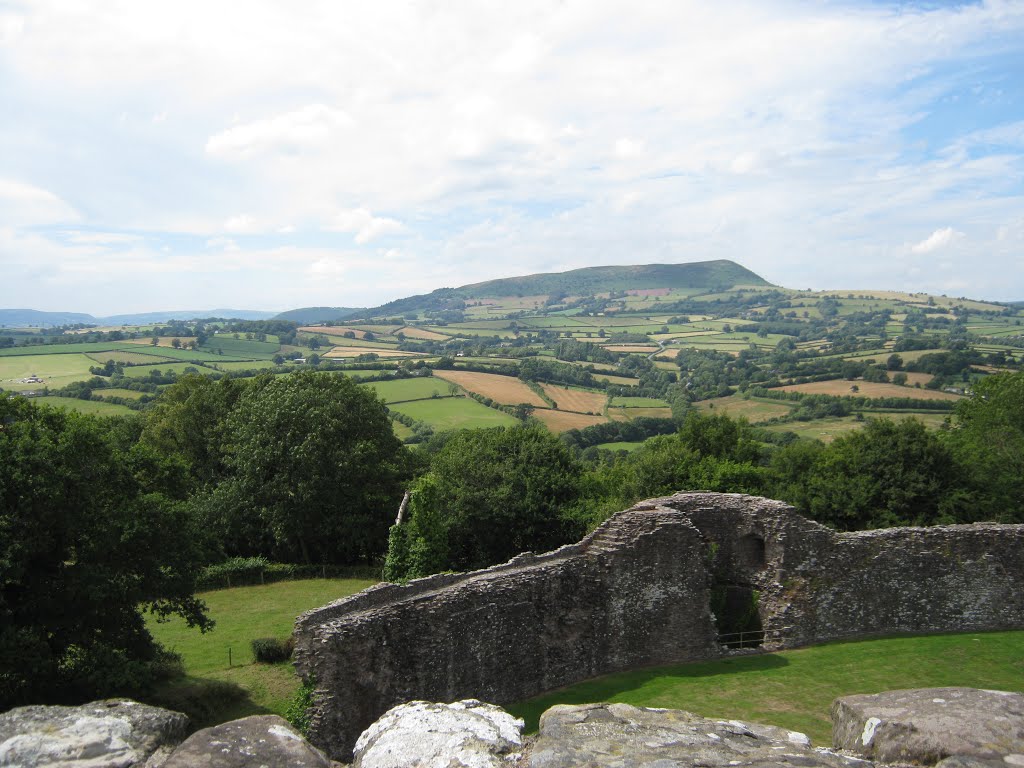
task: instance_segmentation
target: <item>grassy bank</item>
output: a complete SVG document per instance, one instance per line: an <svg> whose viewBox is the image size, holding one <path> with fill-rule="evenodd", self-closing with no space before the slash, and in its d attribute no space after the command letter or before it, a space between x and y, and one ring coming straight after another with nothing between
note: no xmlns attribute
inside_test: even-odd
<svg viewBox="0 0 1024 768"><path fill-rule="evenodd" d="M254 714L269 713L282 714L300 684L289 662L272 665L253 663L250 640L265 637L287 638L291 634L295 618L303 612L359 591L373 584L371 580L347 579L308 579L211 591L200 594L217 626L205 634L189 628L179 618L161 624L150 619L148 626L155 639L165 647L181 655L184 661L186 678L163 686L154 693L154 702L187 712L204 725Z"/></svg>
<svg viewBox="0 0 1024 768"><path fill-rule="evenodd" d="M789 651L648 669L608 676L563 689L508 708L511 712L526 719L528 729L536 729L539 716L552 705L609 701L643 706L683 709L708 717L747 720L781 726L808 734L816 745L831 744L830 705L837 696L904 688L961 686L1020 691L1024 686L1024 631L921 636L834 643Z"/></svg>

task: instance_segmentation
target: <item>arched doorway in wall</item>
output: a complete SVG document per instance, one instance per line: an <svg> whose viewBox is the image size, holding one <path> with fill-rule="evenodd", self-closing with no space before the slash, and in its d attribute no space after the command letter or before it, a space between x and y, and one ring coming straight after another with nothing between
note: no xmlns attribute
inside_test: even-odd
<svg viewBox="0 0 1024 768"><path fill-rule="evenodd" d="M714 614L719 643L729 648L759 648L764 643L764 633L758 604L759 594L749 581L752 576L766 567L766 551L764 539L759 535L751 533L740 537L733 546L728 574L719 574L711 590L711 609Z"/></svg>

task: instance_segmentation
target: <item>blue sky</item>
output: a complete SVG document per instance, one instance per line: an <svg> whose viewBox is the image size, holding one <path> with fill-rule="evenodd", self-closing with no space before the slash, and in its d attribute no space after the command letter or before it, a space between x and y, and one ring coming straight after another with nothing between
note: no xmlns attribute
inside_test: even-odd
<svg viewBox="0 0 1024 768"><path fill-rule="evenodd" d="M1024 0L973 3L797 2L613 2L333 3L111 0L77 3L0 1L0 306L107 313L225 306L271 310L313 305L364 306L427 290L505 276L594 265L733 259L778 284L799 288L890 288L1007 300L1024 297Z"/></svg>

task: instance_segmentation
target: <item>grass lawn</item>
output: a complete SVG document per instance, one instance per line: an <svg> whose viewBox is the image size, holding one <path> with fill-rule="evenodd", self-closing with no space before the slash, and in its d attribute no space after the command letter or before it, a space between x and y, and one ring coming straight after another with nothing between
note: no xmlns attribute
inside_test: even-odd
<svg viewBox="0 0 1024 768"><path fill-rule="evenodd" d="M161 624L150 618L146 624L156 640L183 657L187 679L170 684L157 691L154 700L186 707L189 699L210 699L212 692L228 688L224 684L237 686L232 695L223 697L223 707L205 715L206 724L266 712L282 714L300 684L289 662L273 665L253 663L250 645L252 639L265 637L288 638L293 630L294 620L300 613L362 590L376 582L356 579L309 579L212 591L200 594L216 624L212 631L202 634L176 618ZM202 707L208 710L210 705L204 701Z"/></svg>
<svg viewBox="0 0 1024 768"><path fill-rule="evenodd" d="M83 354L68 354L33 355L0 357L0 386L5 390L15 392L41 390L44 386L55 390L76 381L82 381L90 378L89 368L98 364ZM22 384L15 381L35 375L45 382L41 384Z"/></svg>
<svg viewBox="0 0 1024 768"><path fill-rule="evenodd" d="M706 717L747 720L780 726L808 734L817 746L831 744L829 712L832 700L838 696L903 688L961 686L1016 691L1024 689L1024 631L905 637L836 643L776 653L648 669L598 678L508 708L510 712L526 719L528 730L535 730L541 713L555 704L618 702L642 706L684 709Z"/></svg>

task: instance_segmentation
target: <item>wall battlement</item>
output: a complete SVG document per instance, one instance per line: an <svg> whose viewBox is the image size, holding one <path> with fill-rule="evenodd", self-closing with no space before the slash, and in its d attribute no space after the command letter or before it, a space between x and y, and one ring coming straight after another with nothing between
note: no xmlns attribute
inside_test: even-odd
<svg viewBox="0 0 1024 768"><path fill-rule="evenodd" d="M803 518L783 502L736 494L686 493L642 502L610 518L582 541L542 555L523 554L506 564L464 574L441 574L401 585L385 584L301 615L296 622L296 668L316 678L311 739L335 758L347 758L359 733L392 705L410 700L450 701L469 697L504 705L595 676L636 667L718 657L729 651L723 645L735 628L764 628L764 648L785 648L853 636L934 631L985 630L1024 627L1024 526L991 524L897 529L841 534Z"/></svg>

